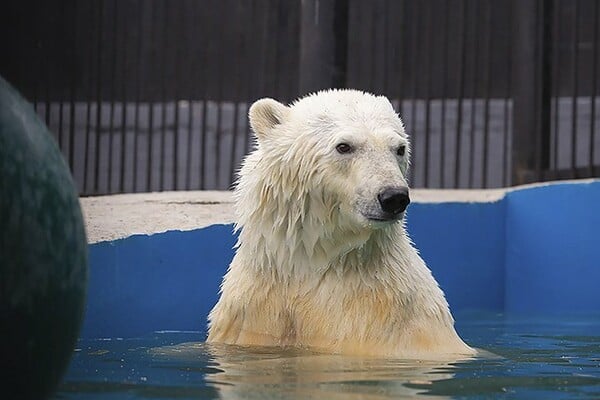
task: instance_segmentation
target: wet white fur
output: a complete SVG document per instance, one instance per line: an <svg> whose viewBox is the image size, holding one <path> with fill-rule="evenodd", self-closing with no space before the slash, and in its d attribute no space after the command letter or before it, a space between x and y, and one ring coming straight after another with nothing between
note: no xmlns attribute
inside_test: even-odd
<svg viewBox="0 0 600 400"><path fill-rule="evenodd" d="M373 222L365 217L380 211L377 196L385 186L407 186L406 176L409 163L408 139L401 121L386 98L351 90L329 90L310 95L287 107L271 99L262 99L253 104L249 112L250 122L257 138L257 147L244 161L235 191L239 237L236 254L223 281L221 297L209 316L209 342L251 345L301 346L329 352L386 356L426 358L472 354L473 350L463 343L454 330L452 317L443 293L411 243L402 220L395 222ZM350 144L355 151L341 155L335 148L340 143ZM397 155L398 146L407 146L405 156Z"/></svg>

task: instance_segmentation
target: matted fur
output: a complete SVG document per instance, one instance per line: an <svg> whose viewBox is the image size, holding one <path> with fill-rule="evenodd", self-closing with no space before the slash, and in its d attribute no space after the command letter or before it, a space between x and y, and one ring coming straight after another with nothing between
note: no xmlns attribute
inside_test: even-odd
<svg viewBox="0 0 600 400"><path fill-rule="evenodd" d="M377 195L384 187L405 186L410 154L408 139L401 121L386 98L351 90L329 90L310 95L287 107L271 99L258 100L249 111L250 122L257 138L257 147L244 161L235 190L237 218L236 228L239 232L236 254L222 283L220 300L209 315L209 342L249 345L301 346L328 352L399 357L432 357L473 354L474 350L463 343L454 330L452 317L443 293L410 241L403 223L403 215L396 221L378 222L366 217L380 212ZM354 150L349 154L341 154L335 150L338 143L350 143ZM405 156L398 156L396 149L406 145Z"/></svg>

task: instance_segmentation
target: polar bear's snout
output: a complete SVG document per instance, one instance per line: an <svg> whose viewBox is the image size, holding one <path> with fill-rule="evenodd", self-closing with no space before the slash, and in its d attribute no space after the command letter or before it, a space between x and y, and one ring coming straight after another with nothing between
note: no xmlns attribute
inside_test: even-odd
<svg viewBox="0 0 600 400"><path fill-rule="evenodd" d="M410 202L409 191L408 187L401 186L399 187L388 187L379 193L377 197L382 210L393 217L395 217L406 209Z"/></svg>

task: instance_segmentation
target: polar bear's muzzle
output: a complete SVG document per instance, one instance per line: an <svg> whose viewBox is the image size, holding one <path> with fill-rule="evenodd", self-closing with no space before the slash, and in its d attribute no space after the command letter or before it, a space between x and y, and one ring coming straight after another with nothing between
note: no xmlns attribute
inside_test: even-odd
<svg viewBox="0 0 600 400"><path fill-rule="evenodd" d="M397 219L401 213L405 211L410 202L409 191L408 187L404 186L397 187L385 187L377 196L382 212L383 210L382 220L390 220Z"/></svg>

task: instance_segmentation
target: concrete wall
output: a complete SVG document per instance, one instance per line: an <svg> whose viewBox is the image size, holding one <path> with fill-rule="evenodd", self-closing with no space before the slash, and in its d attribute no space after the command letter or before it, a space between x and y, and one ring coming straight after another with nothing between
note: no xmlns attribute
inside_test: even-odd
<svg viewBox="0 0 600 400"><path fill-rule="evenodd" d="M459 314L465 311L487 311L514 314L600 313L600 180L560 183L507 190L495 196L456 195L457 192L437 192L411 204L407 218L409 231L416 245L446 293L453 312ZM207 314L217 300L220 281L233 255L234 238L231 224L215 224L203 228L184 231L172 230L154 234L140 234L90 244L90 282L87 313L82 337L135 336L158 330L205 330Z"/></svg>

